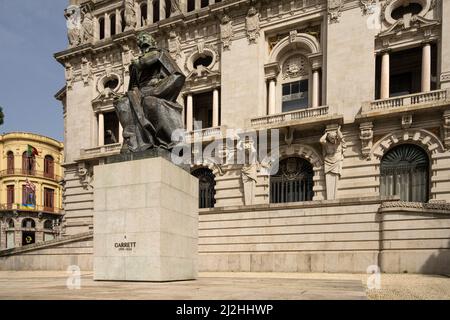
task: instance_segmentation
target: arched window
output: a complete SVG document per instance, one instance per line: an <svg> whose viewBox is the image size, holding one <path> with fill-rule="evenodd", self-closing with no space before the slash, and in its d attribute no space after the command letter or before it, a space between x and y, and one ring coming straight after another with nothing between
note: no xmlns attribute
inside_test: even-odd
<svg viewBox="0 0 450 320"><path fill-rule="evenodd" d="M14 172L14 153L11 151L10 150L7 154L7 173L9 174L13 174Z"/></svg>
<svg viewBox="0 0 450 320"><path fill-rule="evenodd" d="M26 175L34 175L35 173L35 169L36 163L35 156L34 154L30 155L28 151L25 151L22 155L22 173Z"/></svg>
<svg viewBox="0 0 450 320"><path fill-rule="evenodd" d="M380 193L384 196L391 196L395 195L400 196L401 201L414 202L428 202L429 196L429 158L426 152L421 148L415 145L405 144L393 148L382 158L380 171L381 175L380 180Z"/></svg>
<svg viewBox="0 0 450 320"><path fill-rule="evenodd" d="M34 229L36 225L34 220L30 218L29 218L22 220L22 228L30 229Z"/></svg>
<svg viewBox="0 0 450 320"><path fill-rule="evenodd" d="M14 222L13 219L10 219L8 223L8 227L11 229L13 229L15 225L14 226Z"/></svg>
<svg viewBox="0 0 450 320"><path fill-rule="evenodd" d="M147 13L147 4L143 3L140 7L141 19L141 24L139 25L143 26L147 25L148 16Z"/></svg>
<svg viewBox="0 0 450 320"><path fill-rule="evenodd" d="M105 38L105 21L104 17L102 17L98 20L99 22L99 39L101 40Z"/></svg>
<svg viewBox="0 0 450 320"><path fill-rule="evenodd" d="M192 172L192 175L199 179L199 209L208 208L214 208L215 202L215 177L213 173L210 169L205 168L201 168Z"/></svg>
<svg viewBox="0 0 450 320"><path fill-rule="evenodd" d="M110 17L110 32L111 36L117 35L116 34L116 16L115 14L111 14Z"/></svg>
<svg viewBox="0 0 450 320"><path fill-rule="evenodd" d="M305 159L298 157L291 157L280 161L278 172L270 178L270 203L283 203L307 201L311 201L313 198L313 178L314 174L312 165Z"/></svg>
<svg viewBox="0 0 450 320"><path fill-rule="evenodd" d="M46 220L44 223L44 229L49 230L53 230L53 222L50 220Z"/></svg>
<svg viewBox="0 0 450 320"><path fill-rule="evenodd" d="M45 177L52 178L54 178L54 160L52 156L48 155L44 157L44 173Z"/></svg>

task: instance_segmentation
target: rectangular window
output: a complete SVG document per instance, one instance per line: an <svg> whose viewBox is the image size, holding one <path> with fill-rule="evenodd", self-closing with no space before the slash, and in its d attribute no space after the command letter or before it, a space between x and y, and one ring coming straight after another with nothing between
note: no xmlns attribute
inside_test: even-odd
<svg viewBox="0 0 450 320"><path fill-rule="evenodd" d="M194 115L194 122L201 122L201 129L210 128L213 126L213 94L214 93L210 92L203 93L194 95L193 99L194 111L193 109Z"/></svg>
<svg viewBox="0 0 450 320"><path fill-rule="evenodd" d="M303 80L285 84L283 84L282 89L282 111L285 112L308 108L308 93L309 85L308 80Z"/></svg>
<svg viewBox="0 0 450 320"><path fill-rule="evenodd" d="M8 209L12 209L13 205L15 202L15 190L14 185L8 185L7 188L7 205Z"/></svg>
<svg viewBox="0 0 450 320"><path fill-rule="evenodd" d="M54 209L54 190L49 188L44 188L44 206L46 211L51 211L51 213Z"/></svg>
<svg viewBox="0 0 450 320"><path fill-rule="evenodd" d="M107 112L109 113L104 113L104 129L105 145L107 145L114 144L119 142L119 120L116 113L114 112Z"/></svg>

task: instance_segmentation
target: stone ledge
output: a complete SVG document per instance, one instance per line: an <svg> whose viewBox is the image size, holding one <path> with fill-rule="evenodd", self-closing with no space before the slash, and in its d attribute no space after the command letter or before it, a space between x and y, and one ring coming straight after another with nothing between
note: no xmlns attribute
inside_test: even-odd
<svg viewBox="0 0 450 320"><path fill-rule="evenodd" d="M395 201L400 199L396 196L388 197L370 196L372 197L365 197L345 198L334 200L323 200L303 202L294 203L272 204L264 204L249 206L237 206L219 207L211 209L200 209L199 215L216 214L256 211L278 210L301 209L339 206L358 205L380 204L386 201Z"/></svg>
<svg viewBox="0 0 450 320"><path fill-rule="evenodd" d="M382 203L380 209L380 213L385 213L402 211L406 212L425 213L433 214L438 213L450 215L450 203L444 202L439 202L421 203L415 202L393 201L387 201Z"/></svg>

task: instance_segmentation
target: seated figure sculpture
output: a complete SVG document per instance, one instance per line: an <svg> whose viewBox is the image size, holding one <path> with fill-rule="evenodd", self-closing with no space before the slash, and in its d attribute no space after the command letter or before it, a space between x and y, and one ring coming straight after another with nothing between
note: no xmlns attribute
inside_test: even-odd
<svg viewBox="0 0 450 320"><path fill-rule="evenodd" d="M121 152L140 152L150 149L159 148L171 151L176 143L172 139L172 132L183 129L182 113L183 107L175 101L182 90L186 78L176 63L164 49L158 48L156 42L150 34L143 32L138 35L137 43L141 51L141 56L130 65L130 82L127 94L117 99L114 103L115 109L123 128L124 147Z"/></svg>

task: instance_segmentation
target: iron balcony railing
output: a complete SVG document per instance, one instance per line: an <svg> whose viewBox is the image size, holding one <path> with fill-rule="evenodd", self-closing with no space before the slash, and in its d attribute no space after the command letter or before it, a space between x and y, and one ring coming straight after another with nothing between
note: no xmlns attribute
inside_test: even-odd
<svg viewBox="0 0 450 320"><path fill-rule="evenodd" d="M18 169L14 168L16 169L8 169L0 171L0 177L12 176L17 175L27 176L34 177L44 178L52 180L57 181L57 182L62 181L62 177L53 173L46 172L42 171L25 169Z"/></svg>

